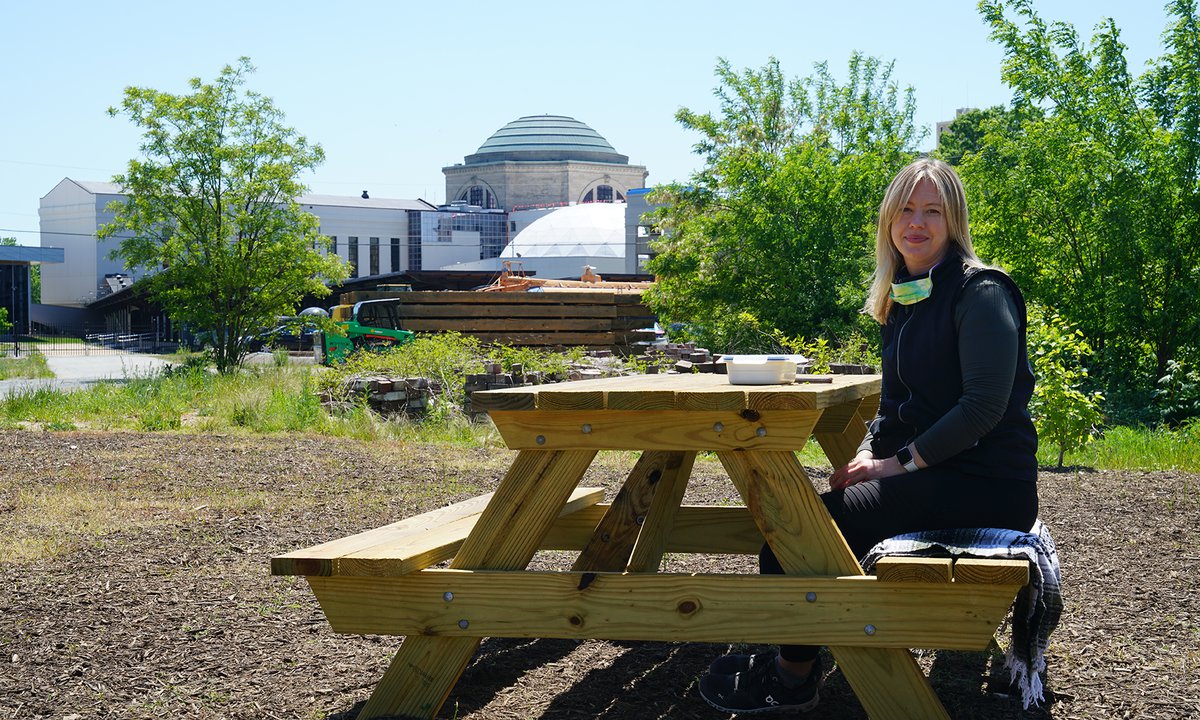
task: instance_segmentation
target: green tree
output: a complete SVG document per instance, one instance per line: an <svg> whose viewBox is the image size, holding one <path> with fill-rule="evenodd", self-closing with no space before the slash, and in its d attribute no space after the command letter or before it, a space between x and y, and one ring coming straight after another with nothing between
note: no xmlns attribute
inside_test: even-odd
<svg viewBox="0 0 1200 720"><path fill-rule="evenodd" d="M985 140L988 132L1019 133L1022 121L1029 117L1036 117L1038 113L1036 108L1013 109L1000 106L994 106L986 109L969 111L955 118L947 129L938 139L937 156L952 165L959 166L965 154L977 152L986 147Z"/></svg>
<svg viewBox="0 0 1200 720"><path fill-rule="evenodd" d="M1088 378L1086 363L1093 352L1083 333L1062 319L1058 314L1035 305L1029 305L1028 346L1037 381L1029 409L1037 428L1040 440L1056 447L1058 467L1063 467L1065 454L1078 449L1088 442L1104 418L1099 408L1103 397L1101 393L1087 390Z"/></svg>
<svg viewBox="0 0 1200 720"><path fill-rule="evenodd" d="M321 297L329 292L326 283L346 278L346 266L328 251L328 241L318 233L317 218L303 211L294 199L306 189L298 177L323 161L323 150L283 124L283 115L267 97L241 89L254 69L246 57L235 66L226 66L212 85L192 78L189 94L178 95L147 88L127 87L120 109L110 108L110 116L125 115L144 132L140 158L131 160L125 173L113 178L128 198L114 205L115 220L100 231L101 238L128 231L134 235L121 240L117 253L130 268L143 268L149 293L174 320L209 336L216 368L224 374L238 367L246 352L243 336L283 315L290 315L306 292Z"/></svg>
<svg viewBox="0 0 1200 720"><path fill-rule="evenodd" d="M1194 0L1176 0L1167 6L1173 19L1164 36L1166 52L1138 79L1128 72L1119 31L1110 19L1099 25L1089 46L1080 40L1072 25L1042 21L1028 0L985 0L980 6L995 39L1006 51L1002 77L1014 90L1014 110L1031 113L1017 126L985 123L984 151L963 156L962 172L972 192L973 228L984 255L1006 265L1032 298L1058 310L1066 320L1079 327L1096 349L1097 372L1111 396L1147 398L1172 361L1200 336L1200 182L1200 37Z"/></svg>
<svg viewBox="0 0 1200 720"><path fill-rule="evenodd" d="M812 77L788 80L773 57L762 69L735 72L723 58L717 66L719 114L699 113L685 108L676 113L678 122L702 136L694 150L705 158L705 166L686 182L657 187L650 199L661 205L649 218L663 233L653 248L659 253L648 265L659 280L647 298L662 319L699 328L699 339L718 351L748 350L768 343L774 330L793 337L841 336L856 326L873 255L873 228L882 192L896 171L915 156L914 145L920 138L912 122L914 107L912 89L902 90L891 80L892 66L855 53L850 60L847 80L840 84L821 63ZM747 317L756 331L741 331Z"/></svg>

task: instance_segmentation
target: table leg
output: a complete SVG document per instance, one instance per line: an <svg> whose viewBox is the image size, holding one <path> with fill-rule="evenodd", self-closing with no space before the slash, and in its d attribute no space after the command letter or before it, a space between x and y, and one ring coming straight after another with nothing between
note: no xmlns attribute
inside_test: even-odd
<svg viewBox="0 0 1200 720"><path fill-rule="evenodd" d="M854 403L853 411L844 430L836 432L815 432L814 436L834 469L842 467L853 458L865 435L867 424L874 416L879 404L879 394L874 394ZM841 408L830 408L824 415L834 412Z"/></svg>
<svg viewBox="0 0 1200 720"><path fill-rule="evenodd" d="M646 517L642 530L639 535L627 568L628 572L657 572L666 548L667 540L674 526L674 521L688 483L696 455L694 451L674 453L674 459L659 482L659 486Z"/></svg>
<svg viewBox="0 0 1200 720"><path fill-rule="evenodd" d="M685 486L695 454L669 451L646 451L641 456L596 528L591 538L572 567L572 571L624 571L630 563L630 557L643 532L655 527L655 520L648 517L652 509L658 509L657 515L663 515L662 509L676 493L676 487ZM682 473L684 481L678 482Z"/></svg>
<svg viewBox="0 0 1200 720"><path fill-rule="evenodd" d="M520 452L451 564L456 569L518 570L526 567L572 491L577 485L596 454L594 450L547 451L527 450ZM382 679L358 716L359 720L394 715L430 719L436 714L477 648L481 638L452 638L425 636L407 636Z"/></svg>
<svg viewBox="0 0 1200 720"><path fill-rule="evenodd" d="M816 492L794 453L775 451L731 451L717 454L785 571L797 575L862 575L862 569ZM909 651L902 649L857 648L834 647L830 649L870 718L949 718L945 710Z"/></svg>

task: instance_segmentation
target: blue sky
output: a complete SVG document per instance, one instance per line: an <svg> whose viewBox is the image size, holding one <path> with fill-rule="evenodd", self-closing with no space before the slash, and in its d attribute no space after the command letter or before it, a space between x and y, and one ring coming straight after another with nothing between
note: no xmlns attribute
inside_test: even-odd
<svg viewBox="0 0 1200 720"><path fill-rule="evenodd" d="M0 85L0 234L36 246L39 199L64 177L107 181L138 153L139 133L126 119L105 114L130 84L183 93L191 76L211 81L223 66L246 54L257 67L248 87L273 98L291 126L325 148L327 161L306 179L313 192L326 193L445 201L442 167L461 161L501 126L520 116L547 113L569 115L593 127L632 162L648 166L650 184L684 179L701 165L691 146L699 139L674 121L676 109L714 110L714 65L723 56L736 68L761 67L773 54L789 76L808 76L816 62L826 61L839 79L853 50L895 62L894 79L916 90L917 122L930 130L924 147L932 147L933 123L953 117L956 108L1006 104L1011 94L999 79L1002 56L971 0L908 3L843 0L816 2L709 1L505 2L416 3L363 1L352 3L211 0L207 2L6 2L0 13L4 68ZM1112 16L1123 33L1130 69L1139 74L1148 59L1159 55L1166 16L1162 3L1106 0L1036 0L1043 18L1072 22L1087 39L1100 19Z"/></svg>

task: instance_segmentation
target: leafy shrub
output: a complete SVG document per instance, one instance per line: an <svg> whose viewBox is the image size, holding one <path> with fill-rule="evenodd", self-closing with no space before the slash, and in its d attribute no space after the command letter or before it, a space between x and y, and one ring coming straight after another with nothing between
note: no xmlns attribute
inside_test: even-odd
<svg viewBox="0 0 1200 720"><path fill-rule="evenodd" d="M817 374L828 373L832 364L868 365L876 368L880 367L880 358L873 346L859 331L852 331L845 339L832 343L823 337L810 340L803 338L790 338L776 332L775 336L779 345L788 352L802 355L812 361L812 372Z"/></svg>
<svg viewBox="0 0 1200 720"><path fill-rule="evenodd" d="M1088 372L1085 363L1092 354L1092 349L1081 331L1073 327L1053 311L1030 305L1027 338L1030 358L1036 375L1035 391L1029 407L1041 440L1053 444L1058 449L1058 467L1062 467L1065 454L1083 447L1091 438L1103 418L1100 407L1103 396L1100 392L1087 390Z"/></svg>
<svg viewBox="0 0 1200 720"><path fill-rule="evenodd" d="M1200 418L1200 372L1185 361L1168 361L1166 374L1158 380L1154 395L1155 403L1159 409L1160 421L1168 426L1178 426L1190 419Z"/></svg>
<svg viewBox="0 0 1200 720"><path fill-rule="evenodd" d="M146 432L176 430L181 429L181 418L179 412L170 412L163 409L154 409L142 414L137 420L138 429Z"/></svg>

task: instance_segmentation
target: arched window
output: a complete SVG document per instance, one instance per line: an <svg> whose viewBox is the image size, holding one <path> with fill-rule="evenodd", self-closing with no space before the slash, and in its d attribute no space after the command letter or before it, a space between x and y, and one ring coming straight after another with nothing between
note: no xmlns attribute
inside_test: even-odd
<svg viewBox="0 0 1200 720"><path fill-rule="evenodd" d="M615 191L612 185L602 184L587 192L580 202L584 203L601 202L610 203L615 201L620 202L625 202L625 197L619 192Z"/></svg>
<svg viewBox="0 0 1200 720"><path fill-rule="evenodd" d="M498 204L494 195L488 188L480 185L473 185L464 190L460 195L458 200L463 201L470 205L474 205L486 209L494 209L498 208Z"/></svg>

